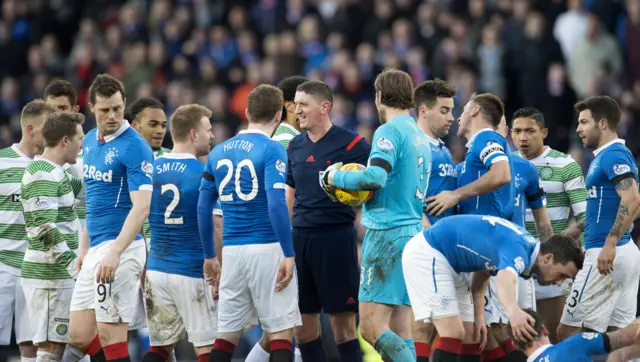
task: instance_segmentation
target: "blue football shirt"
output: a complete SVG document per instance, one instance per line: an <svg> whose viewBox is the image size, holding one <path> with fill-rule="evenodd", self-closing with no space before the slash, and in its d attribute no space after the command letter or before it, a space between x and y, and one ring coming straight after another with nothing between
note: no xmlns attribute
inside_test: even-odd
<svg viewBox="0 0 640 362"><path fill-rule="evenodd" d="M539 209L546 205L546 198L544 190L540 186L540 181L539 174L535 165L527 160L517 155L513 155L512 181L514 184L516 194L513 214L511 221L520 226L526 227L526 212L527 208L535 209Z"/></svg>
<svg viewBox="0 0 640 362"><path fill-rule="evenodd" d="M460 173L458 173L458 187L463 187L475 181L488 172L491 166L498 162L509 162L511 168L513 171L512 155L507 142L503 136L491 129L487 128L479 131L471 138L467 144L468 150L465 157L464 165ZM514 209L515 189L512 181L491 192L467 199L460 202L460 213L465 214L491 215L507 219L511 219Z"/></svg>
<svg viewBox="0 0 640 362"><path fill-rule="evenodd" d="M201 187L209 190L218 197L223 213L223 238L225 246L275 243L279 242L272 225L269 213L267 195L267 190L278 189L284 190L287 171L287 159L286 150L281 143L271 140L267 134L256 130L244 130L234 137L216 146L209 156L205 168L205 172L213 177L213 181L202 179Z"/></svg>
<svg viewBox="0 0 640 362"><path fill-rule="evenodd" d="M125 121L121 127L112 135L101 137L96 129L89 131L83 140L83 176L85 184L85 193L87 218L86 225L89 235L90 247L96 246L106 241L115 240L119 234L132 207L130 192L137 191L152 191L152 177L154 157L152 150L146 140L130 127L129 122ZM136 240L142 239L142 234L137 234Z"/></svg>
<svg viewBox="0 0 640 362"><path fill-rule="evenodd" d="M147 263L147 269L172 274L176 274L196 278L203 278L203 270L204 254L198 230L197 215L197 210L200 182L204 169L204 164L199 161L192 154L167 153L157 158L154 163L153 180L153 192L149 220L153 237Z"/></svg>
<svg viewBox="0 0 640 362"><path fill-rule="evenodd" d="M436 195L442 191L454 191L457 187L457 171L451 153L442 140L437 140L427 136L429 140L432 159L432 163L427 192L427 198ZM443 218L454 214L454 207L446 211L440 216L425 214L432 225Z"/></svg>
<svg viewBox="0 0 640 362"><path fill-rule="evenodd" d="M605 347L605 339L604 335L599 333L584 332L576 334L565 340L555 345L548 345L541 347L532 354L527 361L536 362L563 362L567 361L578 362L593 362L592 356L601 355L608 353Z"/></svg>
<svg viewBox="0 0 640 362"><path fill-rule="evenodd" d="M506 269L511 271L515 274L527 278L529 277L539 251L539 244L534 237L523 228L507 220L493 216L469 215L453 215L439 221L424 232L425 238L430 245L444 255L451 266L456 273L468 272L487 271L494 275L500 270Z"/></svg>
<svg viewBox="0 0 640 362"><path fill-rule="evenodd" d="M617 139L604 145L593 152L594 156L586 176L587 204L584 235L584 249L597 248L602 248L617 216L619 206L621 201L615 188L618 183L625 178L632 177L638 182L638 172L634 157L630 151L625 145L625 140ZM624 245L630 241L630 228L621 237L617 245Z"/></svg>

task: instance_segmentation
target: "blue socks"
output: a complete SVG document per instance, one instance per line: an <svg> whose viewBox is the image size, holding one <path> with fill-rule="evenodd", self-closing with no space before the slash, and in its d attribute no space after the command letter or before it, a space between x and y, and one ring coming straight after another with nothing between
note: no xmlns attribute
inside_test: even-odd
<svg viewBox="0 0 640 362"><path fill-rule="evenodd" d="M416 361L415 353L411 349L403 339L390 330L387 330L381 334L375 344L375 349L380 353L383 358L388 358L395 362L412 362Z"/></svg>
<svg viewBox="0 0 640 362"><path fill-rule="evenodd" d="M404 340L406 344L407 344L409 348L412 353L414 360L416 359L416 351L414 342L412 338L409 338Z"/></svg>

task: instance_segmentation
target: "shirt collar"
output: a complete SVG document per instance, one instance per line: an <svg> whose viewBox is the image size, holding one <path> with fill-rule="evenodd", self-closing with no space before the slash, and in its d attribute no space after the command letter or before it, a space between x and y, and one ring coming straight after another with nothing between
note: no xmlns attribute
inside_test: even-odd
<svg viewBox="0 0 640 362"><path fill-rule="evenodd" d="M197 159L193 154L187 153L177 153L169 152L159 156L159 158L176 159L180 160L193 159Z"/></svg>
<svg viewBox="0 0 640 362"><path fill-rule="evenodd" d="M528 267L522 274L523 276L530 277L532 269L536 261L540 248L540 242L538 242L534 248L534 249L531 255L530 262Z"/></svg>
<svg viewBox="0 0 640 362"><path fill-rule="evenodd" d="M496 131L490 128L485 128L480 130L469 139L466 145L467 148L470 148L472 144L474 139L481 133L487 131L491 131L495 132Z"/></svg>
<svg viewBox="0 0 640 362"><path fill-rule="evenodd" d="M427 134L425 133L426 136L431 144L435 146L440 147L444 142L440 139L439 138L437 139L433 138Z"/></svg>
<svg viewBox="0 0 640 362"><path fill-rule="evenodd" d="M552 344L548 344L542 346L537 349L528 357L527 362L533 362L545 351L549 348L553 346Z"/></svg>
<svg viewBox="0 0 640 362"><path fill-rule="evenodd" d="M23 157L27 159L31 160L34 158L29 157L21 151L19 147L19 143L15 143L11 146L14 151L15 152L22 157Z"/></svg>
<svg viewBox="0 0 640 362"><path fill-rule="evenodd" d="M271 138L265 132L257 129L245 129L247 130L242 130L237 134L261 134L267 137L267 138Z"/></svg>
<svg viewBox="0 0 640 362"><path fill-rule="evenodd" d="M625 140L618 138L619 139L615 139L609 142L604 145L593 151L593 155L594 157L598 155L597 154L601 152L608 147L616 143L621 143L619 144L625 145Z"/></svg>
<svg viewBox="0 0 640 362"><path fill-rule="evenodd" d="M548 146L545 146L545 148L542 154L539 156L533 159L532 159L528 161L533 162L537 160L545 158L551 150L552 149ZM523 155L521 154L523 153L519 152L518 151L519 155Z"/></svg>
<svg viewBox="0 0 640 362"><path fill-rule="evenodd" d="M113 134L102 137L98 129L96 133L98 141L103 141L101 142L107 143L117 138L118 137L127 130L130 126L129 122L126 120L124 120L123 123Z"/></svg>

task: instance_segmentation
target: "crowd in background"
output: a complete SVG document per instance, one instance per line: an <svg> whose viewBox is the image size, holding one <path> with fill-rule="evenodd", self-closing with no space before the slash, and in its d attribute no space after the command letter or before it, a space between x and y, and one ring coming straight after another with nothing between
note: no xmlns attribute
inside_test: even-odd
<svg viewBox="0 0 640 362"><path fill-rule="evenodd" d="M551 131L548 140L552 147L578 155L582 150L574 135L575 119L572 103L591 95L606 94L616 97L624 108L620 132L636 156L640 151L639 127L634 122L640 115L640 0L247 0L225 1L193 0L102 0L78 2L71 0L2 0L0 35L0 143L7 145L19 138L19 110L27 101L41 96L46 83L56 76L70 80L78 90L80 107L87 113L87 88L95 75L106 71L124 80L128 100L150 95L163 100L168 115L181 104L196 102L211 108L217 143L231 136L246 123L244 112L247 94L259 83L274 83L286 76L300 74L327 82L335 92L331 121L370 136L378 123L373 101L372 82L377 73L386 67L401 68L410 73L415 83L437 77L458 86L457 114L473 92L490 92L501 96L506 104L508 118L520 106L533 106L543 110ZM464 155L463 142L450 136L448 142L458 160Z"/></svg>
<svg viewBox="0 0 640 362"><path fill-rule="evenodd" d="M81 110L87 115L86 130L96 127L87 105L87 89L95 76L106 71L124 81L128 102L142 96L155 96L163 102L168 116L181 104L199 103L211 109L216 144L230 137L246 124L244 113L248 93L260 83L276 84L281 78L299 74L326 82L335 92L331 121L356 131L369 139L379 122L373 101L373 79L383 68L399 68L409 72L415 84L438 77L458 87L455 117L474 92L492 92L505 101L508 121L515 110L528 105L543 110L549 130L548 144L561 151L569 152L585 166L591 154L585 151L575 135L576 117L572 104L591 95L608 94L618 99L623 110L619 133L637 158L640 152L640 77L640 0L187 0L0 0L0 147L4 147L20 139L20 110L26 102L41 97L48 82L55 78L69 79L78 91ZM464 141L455 136L455 126L447 140L457 162L464 158ZM168 135L164 146L172 146Z"/></svg>

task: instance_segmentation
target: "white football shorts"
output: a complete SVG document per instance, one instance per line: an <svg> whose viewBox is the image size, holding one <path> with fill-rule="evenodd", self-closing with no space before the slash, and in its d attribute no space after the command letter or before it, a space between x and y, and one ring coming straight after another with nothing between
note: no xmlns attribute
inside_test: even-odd
<svg viewBox="0 0 640 362"><path fill-rule="evenodd" d="M28 310L25 299L24 291L20 281L20 277L0 268L0 322L0 345L10 345L12 330L12 321L15 328L16 338L16 342L19 343L30 341L32 337Z"/></svg>
<svg viewBox="0 0 640 362"><path fill-rule="evenodd" d="M133 241L129 247L121 254L119 266L116 270L114 281L109 284L96 283L95 279L99 263L114 241L107 241L89 249L75 284L71 305L71 311L76 311L94 309L97 322L108 323L133 323L139 290L139 280L145 263L146 255L145 243L142 239Z"/></svg>
<svg viewBox="0 0 640 362"><path fill-rule="evenodd" d="M640 252L634 242L630 242L616 248L613 273L606 276L599 273L596 262L602 248L594 248L586 250L583 267L576 276L569 295L566 300L565 308L560 322L567 326L588 328L604 334L609 326L623 328L629 325L635 319L640 275Z"/></svg>
<svg viewBox="0 0 640 362"><path fill-rule="evenodd" d="M460 315L463 322L474 322L474 315L473 304L468 279L454 271L444 255L432 247L425 238L423 233L419 233L406 243L402 256L402 266L407 289L416 321L421 320L427 322L447 317Z"/></svg>
<svg viewBox="0 0 640 362"><path fill-rule="evenodd" d="M70 306L73 293L73 288L38 288L27 286L23 286L31 324L33 332L32 342L36 344L49 341L65 344L69 342L69 322Z"/></svg>
<svg viewBox="0 0 640 362"><path fill-rule="evenodd" d="M156 271L147 271L145 282L145 295L151 346L171 346L183 338L186 330L189 341L196 347L201 347L213 345L217 332L217 307L213 297L213 290L203 278L196 278Z"/></svg>
<svg viewBox="0 0 640 362"><path fill-rule="evenodd" d="M222 251L223 259L221 278L219 290L218 319L219 332L236 332L245 329L257 315L263 330L269 333L279 332L302 325L298 304L298 286L297 277L294 266L294 275L288 286L280 292L275 291L278 272L280 263L285 259L279 243L259 244L228 246L224 246Z"/></svg>

